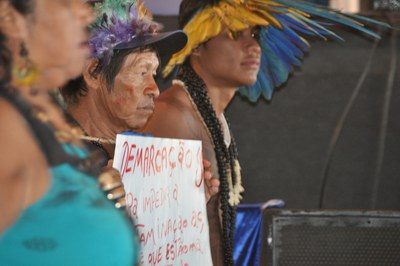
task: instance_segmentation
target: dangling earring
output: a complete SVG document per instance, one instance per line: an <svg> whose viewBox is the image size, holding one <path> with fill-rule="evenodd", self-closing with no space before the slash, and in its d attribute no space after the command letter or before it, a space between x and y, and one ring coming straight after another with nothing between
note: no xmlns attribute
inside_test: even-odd
<svg viewBox="0 0 400 266"><path fill-rule="evenodd" d="M38 70L30 60L28 56L29 54L24 43L25 42L21 42L20 48L20 52L19 54L22 60L22 64L20 65L15 66L13 70L13 74L17 85L27 86L31 86L33 84L37 77L39 72Z"/></svg>

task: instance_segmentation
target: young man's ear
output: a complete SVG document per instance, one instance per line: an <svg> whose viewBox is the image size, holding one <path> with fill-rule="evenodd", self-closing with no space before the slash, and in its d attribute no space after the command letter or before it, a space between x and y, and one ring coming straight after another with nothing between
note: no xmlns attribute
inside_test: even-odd
<svg viewBox="0 0 400 266"><path fill-rule="evenodd" d="M96 89L100 87L100 82L101 84L100 78L100 74L96 71L99 63L98 59L92 58L88 60L87 59L83 72L83 77L86 84L88 88L92 89Z"/></svg>
<svg viewBox="0 0 400 266"><path fill-rule="evenodd" d="M27 36L27 19L21 14L11 5L10 1L0 1L0 32L6 35L7 38L14 39L19 39L24 40Z"/></svg>
<svg viewBox="0 0 400 266"><path fill-rule="evenodd" d="M200 46L198 46L192 50L191 55L196 56L200 56Z"/></svg>

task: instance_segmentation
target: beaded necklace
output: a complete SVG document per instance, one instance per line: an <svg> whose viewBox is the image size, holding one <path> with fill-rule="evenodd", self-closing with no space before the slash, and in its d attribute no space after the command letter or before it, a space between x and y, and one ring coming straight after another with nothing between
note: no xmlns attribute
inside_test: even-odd
<svg viewBox="0 0 400 266"><path fill-rule="evenodd" d="M241 182L240 168L238 160L238 155L235 141L231 131L231 142L229 147L226 146L221 124L217 117L207 92L205 84L201 78L200 79L188 63L182 66L178 79L184 84L181 84L187 93L192 105L203 124L213 144L217 161L220 184L220 201L222 213L223 244L225 265L233 265L233 246L234 230L236 211L236 206L240 201L241 197L240 193L244 191Z"/></svg>

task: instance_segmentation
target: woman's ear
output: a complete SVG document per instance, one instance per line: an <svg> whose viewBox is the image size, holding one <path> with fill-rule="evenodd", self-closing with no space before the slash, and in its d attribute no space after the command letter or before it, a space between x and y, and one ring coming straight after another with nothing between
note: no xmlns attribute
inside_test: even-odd
<svg viewBox="0 0 400 266"><path fill-rule="evenodd" d="M25 39L27 36L27 18L15 10L15 8L11 5L9 1L0 1L0 31L5 34L7 38L16 39Z"/></svg>
<svg viewBox="0 0 400 266"><path fill-rule="evenodd" d="M99 63L98 59L92 58L88 59L85 65L83 72L83 77L86 84L89 89L98 89L100 86L101 81L100 80L100 75L97 70L97 68Z"/></svg>

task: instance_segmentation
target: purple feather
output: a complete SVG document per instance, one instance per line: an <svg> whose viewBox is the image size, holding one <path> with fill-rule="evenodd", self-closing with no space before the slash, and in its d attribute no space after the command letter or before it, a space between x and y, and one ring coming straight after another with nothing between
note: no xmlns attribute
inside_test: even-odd
<svg viewBox="0 0 400 266"><path fill-rule="evenodd" d="M128 19L120 19L114 12L110 18L106 13L101 15L101 21L100 26L95 27L91 32L91 36L89 40L89 44L91 48L91 57L103 59L105 64L104 65L108 64L113 54L113 50L116 45L129 41L136 37L142 37L146 35L154 33L162 29L162 25L153 21L148 17L139 17L139 11L136 5L131 4L127 7Z"/></svg>

